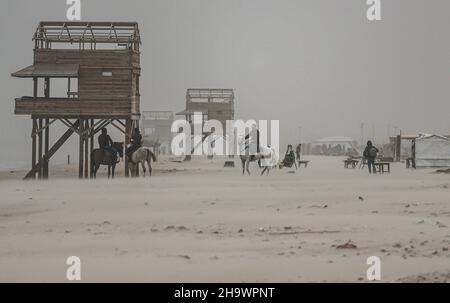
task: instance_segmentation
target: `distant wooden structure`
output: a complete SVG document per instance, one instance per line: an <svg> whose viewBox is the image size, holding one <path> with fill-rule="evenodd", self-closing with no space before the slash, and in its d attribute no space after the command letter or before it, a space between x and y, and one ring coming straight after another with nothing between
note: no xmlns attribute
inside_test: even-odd
<svg viewBox="0 0 450 303"><path fill-rule="evenodd" d="M186 109L176 114L185 116L187 121L193 123L193 116L195 112L200 112L203 116L203 120L217 120L221 122L224 127L227 120L234 120L234 101L235 97L233 89L188 89L186 93Z"/></svg>
<svg viewBox="0 0 450 303"><path fill-rule="evenodd" d="M166 154L170 154L170 147L172 139L172 134L171 127L174 120L174 115L172 111L142 111L142 121L141 126L143 130L143 141L145 146L154 147L154 151L158 153Z"/></svg>
<svg viewBox="0 0 450 303"><path fill-rule="evenodd" d="M395 162L400 162L403 157L402 152L401 154L402 148L402 140L403 140L411 142L411 148L412 152L414 149L415 139L419 136L406 136L399 134L401 135L393 136L389 137L389 142L393 145L394 159Z"/></svg>
<svg viewBox="0 0 450 303"><path fill-rule="evenodd" d="M79 178L88 178L90 174L90 152L94 147L94 135L104 127L111 125L120 130L125 136L125 146L129 143L133 128L138 126L140 115L140 96L139 92L140 64L140 48L141 40L137 23L133 22L40 22L33 36L34 46L34 64L11 74L15 77L33 79L33 96L24 96L15 100L15 115L30 115L32 120L32 168L24 178L48 178L49 160L74 132L79 136ZM50 96L50 85L53 78L67 79L67 96L61 97ZM50 127L57 120L67 127L67 131L51 146L49 140ZM39 95L38 79L44 79L43 95ZM125 175L129 174L127 159L125 161Z"/></svg>
<svg viewBox="0 0 450 303"><path fill-rule="evenodd" d="M234 107L235 97L233 89L188 89L186 93L186 108L182 111L175 114L183 116L191 125L192 133L194 130L193 119L194 113L202 113L202 124L207 120L217 120L221 122L223 126L223 135L225 136L227 131L226 128L226 120L234 120ZM209 133L203 133L203 140L205 140ZM193 146L191 154L195 150L196 146ZM190 155L186 156L186 160L190 160Z"/></svg>

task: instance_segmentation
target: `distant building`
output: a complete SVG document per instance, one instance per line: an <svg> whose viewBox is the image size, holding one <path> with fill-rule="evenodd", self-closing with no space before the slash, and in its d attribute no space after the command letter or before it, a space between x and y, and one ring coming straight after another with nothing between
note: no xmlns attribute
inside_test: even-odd
<svg viewBox="0 0 450 303"><path fill-rule="evenodd" d="M186 108L182 111L177 113L177 115L185 116L186 120L192 124L193 120L193 116L195 112L200 112L203 116L203 121L210 120L217 120L222 122L224 134L227 132L225 128L227 120L234 120L234 101L235 97L232 89L188 89L186 93Z"/></svg>
<svg viewBox="0 0 450 303"><path fill-rule="evenodd" d="M316 140L311 143L311 154L336 156L352 154L360 154L360 152L356 141L351 138L342 136L337 136L333 137L328 137Z"/></svg>
<svg viewBox="0 0 450 303"><path fill-rule="evenodd" d="M172 138L171 126L174 120L174 116L173 112L169 111L142 111L142 122L143 142L145 146L153 147L156 152L163 154L170 154L170 146Z"/></svg>
<svg viewBox="0 0 450 303"><path fill-rule="evenodd" d="M444 136L436 135L421 135L413 141L412 151L415 162L416 167L450 167L450 139Z"/></svg>

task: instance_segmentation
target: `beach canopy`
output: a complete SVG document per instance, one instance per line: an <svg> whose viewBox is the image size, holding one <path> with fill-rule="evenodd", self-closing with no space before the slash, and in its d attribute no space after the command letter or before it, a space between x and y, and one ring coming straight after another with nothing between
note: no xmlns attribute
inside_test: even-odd
<svg viewBox="0 0 450 303"><path fill-rule="evenodd" d="M415 157L416 167L450 167L450 139L444 136L432 134L433 135L427 134L418 137L415 141Z"/></svg>

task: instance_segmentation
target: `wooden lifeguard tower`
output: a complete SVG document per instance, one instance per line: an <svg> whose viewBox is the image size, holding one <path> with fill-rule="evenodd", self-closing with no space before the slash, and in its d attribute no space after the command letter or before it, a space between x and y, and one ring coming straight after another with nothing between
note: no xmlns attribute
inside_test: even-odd
<svg viewBox="0 0 450 303"><path fill-rule="evenodd" d="M193 88L187 90L186 95L186 108L182 111L177 113L176 115L184 116L191 126L192 135L194 131L193 118L196 113L202 113L202 128L205 120L217 120L221 122L223 126L223 134L225 137L227 133L226 126L226 120L234 120L234 111L235 95L233 89L191 89ZM202 142L211 134L203 132L202 135ZM187 154L185 160L190 160L191 156ZM191 155L197 147L197 146L192 147Z"/></svg>
<svg viewBox="0 0 450 303"><path fill-rule="evenodd" d="M33 96L24 96L15 100L15 115L30 115L32 120L32 168L24 178L48 178L50 159L56 152L75 132L79 137L79 178L88 178L90 174L90 153L94 147L94 135L104 127L112 125L124 134L126 146L130 141L133 128L139 126L140 108L139 80L140 76L140 47L141 40L137 23L133 22L40 22L33 36L34 46L34 64L11 74L15 77L33 79ZM51 78L67 78L67 97L50 97ZM55 142L50 146L49 138L50 126L57 121L67 127L67 131ZM125 176L129 175L128 164L125 156ZM39 79L43 79L43 89L39 83Z"/></svg>

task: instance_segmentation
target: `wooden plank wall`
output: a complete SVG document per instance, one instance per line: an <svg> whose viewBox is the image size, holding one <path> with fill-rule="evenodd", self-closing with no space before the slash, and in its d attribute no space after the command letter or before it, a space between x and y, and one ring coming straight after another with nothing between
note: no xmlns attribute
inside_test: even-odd
<svg viewBox="0 0 450 303"><path fill-rule="evenodd" d="M59 64L79 64L78 93L78 99L71 102L58 102L67 100L40 100L41 104L24 100L16 100L16 114L42 114L49 113L56 114L60 113L85 115L102 113L114 115L122 115L139 114L139 98L136 93L137 89L136 82L140 74L140 53L132 50L89 50L67 49L34 49L34 64L46 63ZM110 76L103 73L112 74Z"/></svg>

